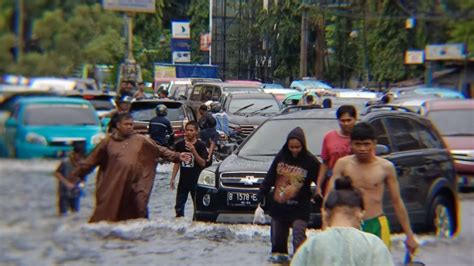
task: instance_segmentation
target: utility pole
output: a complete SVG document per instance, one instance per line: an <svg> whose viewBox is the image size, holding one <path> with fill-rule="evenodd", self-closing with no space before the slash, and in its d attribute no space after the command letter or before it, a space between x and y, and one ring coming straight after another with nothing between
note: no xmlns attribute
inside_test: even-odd
<svg viewBox="0 0 474 266"><path fill-rule="evenodd" d="M17 37L16 60L16 62L20 62L23 55L24 41L24 0L17 0L17 14L16 19L17 19L16 23L17 27L17 33L16 31Z"/></svg>
<svg viewBox="0 0 474 266"><path fill-rule="evenodd" d="M302 10L301 32L300 49L300 76L301 78L306 76L307 74L307 54L308 32L308 26L307 11L307 7L305 3L307 1L303 0L303 3L301 8Z"/></svg>
<svg viewBox="0 0 474 266"><path fill-rule="evenodd" d="M324 58L326 49L325 48L326 44L325 35L325 24L324 17L321 13L317 16L315 28L316 27L316 49L315 53L316 57L315 68L315 77L318 79L323 80Z"/></svg>
<svg viewBox="0 0 474 266"><path fill-rule="evenodd" d="M213 14L213 0L209 0L209 33L210 37L209 54L209 65L213 64L212 63L212 51L213 33L213 22L212 18Z"/></svg>
<svg viewBox="0 0 474 266"><path fill-rule="evenodd" d="M127 12L127 27L128 31L127 35L128 39L128 43L127 48L128 46L128 52L127 59L130 60L134 60L133 51L133 22L134 16L135 14L131 12Z"/></svg>

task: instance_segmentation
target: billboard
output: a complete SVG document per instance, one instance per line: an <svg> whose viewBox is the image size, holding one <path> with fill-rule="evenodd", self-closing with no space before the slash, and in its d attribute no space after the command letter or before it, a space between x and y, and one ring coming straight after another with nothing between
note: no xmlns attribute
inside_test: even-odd
<svg viewBox="0 0 474 266"><path fill-rule="evenodd" d="M156 7L155 0L103 0L103 8L106 10L116 11L129 12L138 12L155 13L156 11Z"/></svg>
<svg viewBox="0 0 474 266"><path fill-rule="evenodd" d="M464 60L466 57L465 48L464 44L458 44L460 43L456 44L448 44L428 45L426 46L425 51L426 60Z"/></svg>
<svg viewBox="0 0 474 266"><path fill-rule="evenodd" d="M172 21L172 38L175 39L190 39L191 37L190 26L190 22L188 21Z"/></svg>

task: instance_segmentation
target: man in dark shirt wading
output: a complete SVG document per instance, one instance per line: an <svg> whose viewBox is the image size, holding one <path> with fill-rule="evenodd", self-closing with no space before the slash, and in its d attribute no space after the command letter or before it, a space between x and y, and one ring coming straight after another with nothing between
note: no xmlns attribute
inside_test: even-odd
<svg viewBox="0 0 474 266"><path fill-rule="evenodd" d="M192 200L194 201L195 190L199 176L206 164L206 159L208 158L208 154L205 143L198 139L197 137L199 133L199 125L194 121L189 121L185 127L185 139L176 144L176 151L181 152L186 152L191 154L191 160L184 162L174 164L170 183L170 187L173 191L175 187L175 180L178 170L180 170L180 174L176 198L176 206L175 204L176 217L180 217L184 216L184 208L189 194L191 194Z"/></svg>

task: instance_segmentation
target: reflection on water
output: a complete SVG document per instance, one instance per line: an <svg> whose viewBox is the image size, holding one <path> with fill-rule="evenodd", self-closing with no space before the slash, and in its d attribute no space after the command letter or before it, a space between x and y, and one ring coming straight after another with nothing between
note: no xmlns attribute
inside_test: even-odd
<svg viewBox="0 0 474 266"><path fill-rule="evenodd" d="M87 181L86 194L81 200L81 209L79 213L65 217L57 217L56 198L56 182L52 173L58 165L58 161L24 161L2 160L0 164L0 251L0 265L11 265L63 264L72 265L116 264L181 265L266 265L270 247L269 226L216 224L191 222L192 204L190 199L186 207L186 217L174 218L174 204L175 194L168 189L171 165L159 166L158 173L150 204L151 221L142 219L116 223L108 223L86 224L94 205L94 174ZM430 236L421 236L421 243L428 248L437 248L455 243L456 241L441 242ZM403 236L397 234L393 239L393 253L396 261L403 259ZM308 235L314 234L316 230L310 230Z"/></svg>

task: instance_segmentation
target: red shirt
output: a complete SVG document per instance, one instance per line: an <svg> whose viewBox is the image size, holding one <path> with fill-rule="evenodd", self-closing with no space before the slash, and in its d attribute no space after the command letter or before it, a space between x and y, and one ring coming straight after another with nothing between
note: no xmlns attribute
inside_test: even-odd
<svg viewBox="0 0 474 266"><path fill-rule="evenodd" d="M329 169L333 169L335 164L338 159L351 154L350 137L341 135L336 129L327 133L324 138L322 148L321 157L327 165Z"/></svg>

